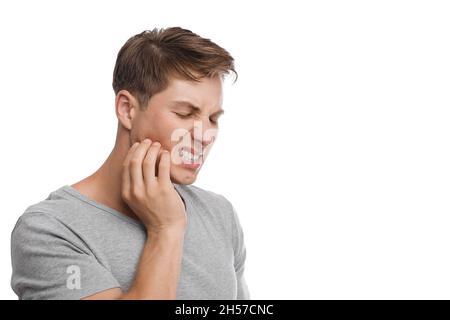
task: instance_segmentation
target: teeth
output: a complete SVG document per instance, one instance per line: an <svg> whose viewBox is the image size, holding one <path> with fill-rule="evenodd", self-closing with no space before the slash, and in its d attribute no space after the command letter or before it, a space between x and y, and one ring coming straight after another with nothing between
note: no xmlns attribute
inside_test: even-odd
<svg viewBox="0 0 450 320"><path fill-rule="evenodd" d="M192 153L186 150L182 149L181 151L180 149L180 156L183 160L191 162L195 162L198 161L201 156L200 154L194 156Z"/></svg>

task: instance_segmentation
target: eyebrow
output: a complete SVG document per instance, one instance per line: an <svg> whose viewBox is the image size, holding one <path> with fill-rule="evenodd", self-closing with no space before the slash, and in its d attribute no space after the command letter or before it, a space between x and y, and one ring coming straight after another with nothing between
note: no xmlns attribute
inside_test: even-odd
<svg viewBox="0 0 450 320"><path fill-rule="evenodd" d="M172 104L174 106L185 106L190 108L193 112L197 113L201 113L201 108L192 104L191 102L182 100L177 100L179 101L173 101ZM213 113L213 115L221 115L225 113L224 109L221 109Z"/></svg>

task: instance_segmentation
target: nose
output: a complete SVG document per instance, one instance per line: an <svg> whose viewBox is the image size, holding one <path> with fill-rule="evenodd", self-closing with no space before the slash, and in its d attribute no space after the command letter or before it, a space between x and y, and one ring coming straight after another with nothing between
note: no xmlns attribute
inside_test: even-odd
<svg viewBox="0 0 450 320"><path fill-rule="evenodd" d="M217 134L217 128L214 128L210 123L208 118L206 121L199 121L194 124L194 128L191 132L191 136L194 142L194 146L205 148L214 142L216 138Z"/></svg>
<svg viewBox="0 0 450 320"><path fill-rule="evenodd" d="M202 149L203 149L207 147L212 144L215 140L216 139L215 135L209 136L203 132L201 137L194 136L196 135L194 134L192 135L192 139L194 143L194 148L198 150L201 145Z"/></svg>
<svg viewBox="0 0 450 320"><path fill-rule="evenodd" d="M215 139L215 136L210 136L212 137L207 137L204 139L202 139L202 147L204 148L213 143Z"/></svg>

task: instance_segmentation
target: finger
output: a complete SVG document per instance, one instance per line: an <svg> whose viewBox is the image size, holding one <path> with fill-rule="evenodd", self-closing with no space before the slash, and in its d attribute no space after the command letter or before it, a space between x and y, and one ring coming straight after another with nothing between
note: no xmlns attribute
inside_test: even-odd
<svg viewBox="0 0 450 320"><path fill-rule="evenodd" d="M149 185L155 182L156 177L155 174L155 166L156 160L161 144L158 142L154 142L151 146L147 153L143 162L143 176L145 185Z"/></svg>
<svg viewBox="0 0 450 320"><path fill-rule="evenodd" d="M138 147L139 143L140 142L136 142L130 148L127 154L123 163L122 178L122 194L124 191L129 194L130 186L129 163L134 150Z"/></svg>
<svg viewBox="0 0 450 320"><path fill-rule="evenodd" d="M159 175L159 165L162 152L166 149L163 149L162 146L159 150L155 164L155 177L157 178Z"/></svg>
<svg viewBox="0 0 450 320"><path fill-rule="evenodd" d="M161 154L158 170L159 174L158 175L158 182L160 182L163 184L169 184L171 183L170 176L170 169L171 163L170 152L166 150L164 150Z"/></svg>
<svg viewBox="0 0 450 320"><path fill-rule="evenodd" d="M145 139L136 149L131 157L129 166L130 170L130 177L131 191L136 190L143 190L144 186L142 167L143 160L152 142L148 139Z"/></svg>
<svg viewBox="0 0 450 320"><path fill-rule="evenodd" d="M129 164L129 162L133 154L136 149L140 144L140 142L135 142L129 149L125 158L124 163L124 167L125 165L128 166Z"/></svg>

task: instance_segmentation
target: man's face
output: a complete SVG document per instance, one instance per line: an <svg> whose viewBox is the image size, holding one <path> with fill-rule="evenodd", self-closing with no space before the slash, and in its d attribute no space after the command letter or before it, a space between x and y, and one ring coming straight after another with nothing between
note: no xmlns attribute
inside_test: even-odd
<svg viewBox="0 0 450 320"><path fill-rule="evenodd" d="M165 90L152 96L146 111L137 110L133 121L131 133L131 144L137 141L141 141L146 138L160 142L163 149L169 150L171 154L171 181L180 184L190 184L194 182L200 169L217 135L219 117L223 113L222 106L222 79L218 76L211 78L202 78L201 83L177 78L171 78L169 85Z"/></svg>

